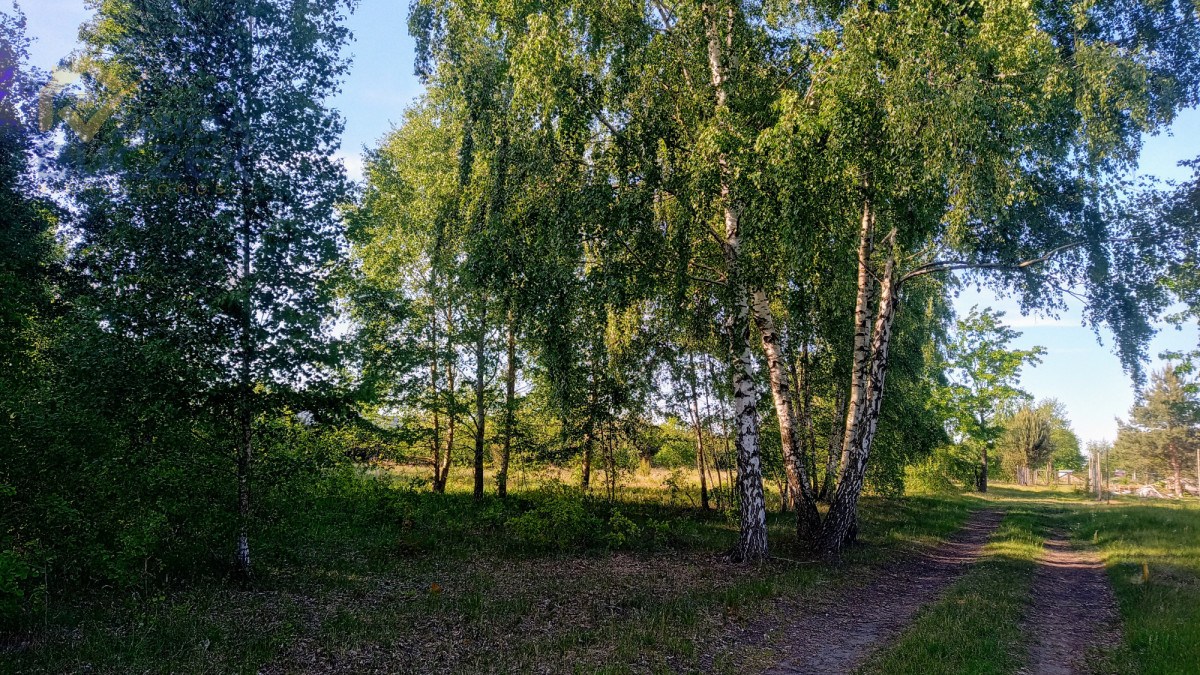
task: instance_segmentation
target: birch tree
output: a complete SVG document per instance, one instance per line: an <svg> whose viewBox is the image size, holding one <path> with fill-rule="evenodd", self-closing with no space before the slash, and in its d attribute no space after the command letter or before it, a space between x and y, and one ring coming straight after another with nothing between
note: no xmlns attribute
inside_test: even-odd
<svg viewBox="0 0 1200 675"><path fill-rule="evenodd" d="M444 493L452 465L459 419L464 409L460 402L460 349L467 327L466 298L462 287L459 261L465 232L460 215L462 184L458 173L462 112L452 101L427 98L406 111L403 122L368 158L366 165L367 185L359 204L347 214L351 247L352 282L347 286L349 305L363 352L363 376L370 382L374 404L396 411L417 409L424 415L413 435L429 446L432 490Z"/></svg>
<svg viewBox="0 0 1200 675"><path fill-rule="evenodd" d="M421 0L412 9L422 62L470 92L479 53L502 54L501 66L486 75L512 85L514 116L566 145L555 161L588 196L590 209L575 213L606 266L662 281L669 269L677 285L699 283L721 300L720 322L727 340L740 476L741 536L733 557L750 560L767 556L752 329L757 328L789 472L799 495L797 528L831 556L853 537L858 502L879 423L896 315L906 291L924 278L969 269L986 282L1017 290L1030 308L1056 308L1063 289L1080 284L1089 294L1089 318L1116 329L1125 361L1133 369L1150 329L1143 316L1163 308L1164 295L1134 271L1145 259L1105 211L1105 182L1132 161L1140 133L1157 128L1195 96L1196 20L1190 3L1135 7L1114 3L1079 3L1050 8L1003 2L952 4L918 1L885 8L866 2L839 7L718 2L503 5L463 6L453 0ZM784 286L781 242L813 242L852 255L853 355L837 484L829 514L819 526L800 441L801 433L774 303Z"/></svg>
<svg viewBox="0 0 1200 675"><path fill-rule="evenodd" d="M1126 365L1135 373L1150 329L1144 318L1162 309L1165 296L1150 284L1141 243L1106 209L1104 185L1135 156L1140 131L1156 129L1196 95L1195 77L1179 70L1196 60L1196 20L1190 4L1151 8L1099 5L1064 7L1065 16L1005 3L980 3L959 8L935 3L911 3L885 11L865 4L846 8L813 68L813 87L788 101L783 121L790 136L804 132L839 153L823 153L838 162L854 195L842 209L857 203L858 294L855 303L855 352L839 485L818 539L818 548L833 556L854 536L856 506L877 426L894 320L908 286L920 277L959 270L984 283L1015 291L1028 309L1055 309L1067 287L1084 287L1092 323L1107 323L1121 338L1116 345ZM1135 80L1107 76L1115 70L1139 74ZM1155 57L1133 46L1164 48ZM1129 34L1123 28L1134 14L1137 28ZM1066 14L1074 32L1063 33ZM1068 169L1072 161L1082 162L1083 170Z"/></svg>
<svg viewBox="0 0 1200 675"><path fill-rule="evenodd" d="M327 281L337 258L341 229L334 207L348 195L342 166L332 158L342 126L339 116L324 106L348 66L339 51L350 35L341 24L353 3L316 4L286 0L222 0L218 2L174 4L152 0L108 0L99 5L96 20L82 31L86 46L79 61L97 64L109 81L128 83L130 92L95 135L68 133L69 147L87 162L74 174L79 187L117 184L120 190L88 193L75 261L89 278L102 281L103 323L116 333L161 341L195 369L204 386L198 394L230 420L228 432L235 459L238 514L234 569L243 576L250 573L251 490L255 417L278 406L279 396L290 390L320 387L333 354L327 329L332 318L332 287ZM104 87L90 79L84 106L101 105Z"/></svg>

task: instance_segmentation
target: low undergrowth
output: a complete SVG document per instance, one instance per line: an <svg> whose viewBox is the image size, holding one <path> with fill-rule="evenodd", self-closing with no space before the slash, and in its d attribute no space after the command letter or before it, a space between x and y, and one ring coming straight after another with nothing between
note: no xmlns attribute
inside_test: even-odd
<svg viewBox="0 0 1200 675"><path fill-rule="evenodd" d="M736 541L737 525L721 513L699 511L676 499L612 501L551 481L516 491L503 501L491 496L477 503L463 490L438 495L402 481L381 480L361 470L337 471L272 511L279 515L257 532L256 577L242 584L217 576L170 580L136 589L100 588L69 594L50 592L36 614L27 614L0 646L0 672L146 671L197 672L291 672L375 670L390 672L507 672L531 670L601 672L699 671L705 640L757 617L780 594L802 595L820 584L836 583L846 573L937 541L960 527L979 502L966 496L863 501L860 546L850 549L845 566L834 568L797 561L792 514L770 514L769 528L775 560L759 566L732 566L719 555Z"/></svg>

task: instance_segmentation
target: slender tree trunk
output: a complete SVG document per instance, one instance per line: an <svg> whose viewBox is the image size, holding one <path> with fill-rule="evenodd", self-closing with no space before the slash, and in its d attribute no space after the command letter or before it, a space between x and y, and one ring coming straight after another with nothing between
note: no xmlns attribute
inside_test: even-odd
<svg viewBox="0 0 1200 675"><path fill-rule="evenodd" d="M875 212L868 198L864 203L860 229L860 244L858 252L858 270L853 364L851 378L850 396L847 409L838 480L838 484L842 483L842 475L847 469L854 436L860 427L860 422L866 403L871 357L870 308L874 278L871 260L874 250Z"/></svg>
<svg viewBox="0 0 1200 675"><path fill-rule="evenodd" d="M783 358L788 370L789 384L792 393L794 417L797 421L800 444L799 456L806 470L810 490L816 501L818 488L818 472L815 457L815 443L811 405L811 394L810 379L808 375L809 347L806 341L801 350L801 355L797 357L788 349L783 350Z"/></svg>
<svg viewBox="0 0 1200 675"><path fill-rule="evenodd" d="M828 502L831 498L835 485L835 481L838 471L842 445L842 435L837 427L839 420L843 419L847 402L845 398L844 390L839 388L835 396L835 410L830 422L830 429L824 478L818 496L818 500Z"/></svg>
<svg viewBox="0 0 1200 675"><path fill-rule="evenodd" d="M798 538L802 541L809 539L819 529L820 521L802 453L800 430L795 420L793 402L779 341L779 336L766 295L762 290L756 289L752 294L755 319L766 355L775 410L778 418L787 482L787 497L785 501L794 505L797 518L796 526Z"/></svg>
<svg viewBox="0 0 1200 675"><path fill-rule="evenodd" d="M440 480L441 455L440 424L439 414L435 410L433 413L433 436L431 443L433 474L431 482L431 490L436 493L440 493L444 492L444 486Z"/></svg>
<svg viewBox="0 0 1200 675"><path fill-rule="evenodd" d="M589 490L594 440L592 431L585 432L583 443L583 451L581 473L581 487L584 491Z"/></svg>
<svg viewBox="0 0 1200 675"><path fill-rule="evenodd" d="M596 383L596 369L594 355L589 361L589 402L583 442L583 452L581 472L581 486L584 491L589 490L590 484L595 428L595 410L597 398Z"/></svg>
<svg viewBox="0 0 1200 675"><path fill-rule="evenodd" d="M728 495L730 508L733 504L733 501L738 493L738 482L734 472L736 465L736 460L733 449L731 449L731 439L733 434L728 425L729 421L724 414L725 410L722 405L722 426L724 445L724 453L723 458L726 465L726 470L725 483L729 485L730 489Z"/></svg>
<svg viewBox="0 0 1200 675"><path fill-rule="evenodd" d="M696 437L697 457L697 465L700 482L701 508L705 511L709 511L709 500L705 468L704 446L702 428L702 423L699 411L697 392L695 382L698 376L694 361L694 356L689 352L689 363L691 370L691 377L689 381L692 407L693 423Z"/></svg>
<svg viewBox="0 0 1200 675"><path fill-rule="evenodd" d="M1108 499L1111 499L1111 468L1109 462L1109 456L1110 454L1107 450L1104 454L1105 461L1104 465L1105 469L1105 487L1108 494Z"/></svg>
<svg viewBox="0 0 1200 675"><path fill-rule="evenodd" d="M810 352L807 342L802 346L800 370L798 374L793 361L792 374L794 379L801 394L800 417L806 438L801 455L807 463L810 489L814 496L814 509L816 498L815 494L818 488L817 479L817 469L815 455L816 442L812 406Z"/></svg>
<svg viewBox="0 0 1200 675"><path fill-rule="evenodd" d="M1169 446L1170 458L1170 463L1174 474L1175 482L1175 492L1177 497L1182 497L1183 493L1182 491L1181 472L1182 464L1176 444L1170 442Z"/></svg>
<svg viewBox="0 0 1200 675"><path fill-rule="evenodd" d="M711 463L715 474L718 492L717 508L722 509L724 505L723 477L717 453L715 448L710 455L713 459ZM706 360L705 367L707 378L705 382L705 408L710 419L712 415L712 398L716 398L712 389L714 378L710 362ZM726 444L726 451L722 457L728 457L728 434L725 423L725 417L722 410L720 417L722 432L722 436Z"/></svg>
<svg viewBox="0 0 1200 675"><path fill-rule="evenodd" d="M438 369L437 347L437 313L434 311L431 326L433 353L431 361L430 376L432 411L433 420L432 449L433 477L431 483L431 490L436 493L443 493L445 489L441 476L441 431L440 416L438 410L440 395L438 389Z"/></svg>
<svg viewBox="0 0 1200 675"><path fill-rule="evenodd" d="M251 563L248 536L248 525L250 517L250 490L249 481L252 459L252 418L248 400L250 392L246 391L239 414L240 438L237 460L238 506L239 524L235 568L237 574L247 578L251 572Z"/></svg>
<svg viewBox="0 0 1200 675"><path fill-rule="evenodd" d="M615 501L616 484L615 463L614 435L611 424L604 425L601 437L601 443L603 466L605 474L605 489L610 502Z"/></svg>
<svg viewBox="0 0 1200 675"><path fill-rule="evenodd" d="M720 174L720 200L724 212L725 236L723 244L726 267L726 281L732 305L726 323L733 372L734 406L741 524L739 541L732 557L740 562L760 560L768 557L765 496L763 486L756 390L750 344L750 295L742 278L742 246L740 222L744 210L732 190L733 171L727 155L722 152L718 159ZM706 23L707 51L712 83L716 93L716 112L728 113L728 72L737 72L736 54L733 46L736 11L732 3L722 12L713 4L705 4L702 9Z"/></svg>
<svg viewBox="0 0 1200 675"><path fill-rule="evenodd" d="M842 475L828 514L823 524L819 539L819 549L828 557L839 557L843 544L853 541L857 534L857 504L864 483L867 463L878 424L887 367L887 359L895 316L899 303L895 268L894 243L895 229L888 237L889 248L879 296L879 306L869 350L870 364L866 401L857 427L854 431L847 465L842 467Z"/></svg>
<svg viewBox="0 0 1200 675"><path fill-rule="evenodd" d="M252 468L253 449L252 422L253 418L252 405L253 390L252 385L253 337L252 270L253 204L249 201L252 195L248 181L242 180L243 216L241 226L242 233L241 272L242 300L241 323L239 335L239 371L238 375L239 403L239 440L237 453L238 527L235 561L235 574L248 578L252 572L248 534L250 515L250 476Z"/></svg>
<svg viewBox="0 0 1200 675"><path fill-rule="evenodd" d="M434 426L433 453L434 474L431 489L436 493L444 493L447 487L448 475L452 462L456 417L454 409L455 381L456 372L453 359L453 347L447 339L448 358L443 365L438 355L440 347L438 336L438 311L434 310L433 317L431 339L433 350L433 357L431 365L431 389L432 393ZM446 408L447 428L444 450L440 439L441 429L439 408L444 397ZM446 382L445 397L439 387L439 374L441 365L445 366ZM448 337L452 316L452 310L446 307L444 314Z"/></svg>
<svg viewBox="0 0 1200 675"><path fill-rule="evenodd" d="M739 541L732 557L738 561L756 561L768 557L765 496L763 486L757 406L757 393L753 377L752 353L749 344L749 308L745 291L735 291L736 307L727 327L733 356L734 386L734 421L736 429L735 445L737 452L738 484L741 525ZM735 216L727 210L727 218Z"/></svg>
<svg viewBox="0 0 1200 675"><path fill-rule="evenodd" d="M485 399L487 310L485 304L480 310L479 334L476 339L476 380L475 384L476 404L474 466L474 487L473 496L476 501L482 500L484 496L484 460L486 421Z"/></svg>
<svg viewBox="0 0 1200 675"><path fill-rule="evenodd" d="M976 491L982 493L986 493L988 486L988 447L986 441L981 448L981 461L979 470L977 474Z"/></svg>
<svg viewBox="0 0 1200 675"><path fill-rule="evenodd" d="M441 459L441 465L438 469L439 477L440 491L444 492L448 483L448 476L452 463L456 426L455 402L456 368L451 361L446 364L447 378L447 432L444 452Z"/></svg>
<svg viewBox="0 0 1200 675"><path fill-rule="evenodd" d="M502 498L507 497L507 483L515 414L515 388L516 374L515 347L516 343L513 312L509 310L508 319L506 353L506 373L505 426L502 453L496 478L498 496Z"/></svg>

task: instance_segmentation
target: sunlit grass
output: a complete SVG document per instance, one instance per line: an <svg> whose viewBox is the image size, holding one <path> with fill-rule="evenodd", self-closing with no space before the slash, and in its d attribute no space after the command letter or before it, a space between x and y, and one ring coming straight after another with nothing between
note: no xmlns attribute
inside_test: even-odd
<svg viewBox="0 0 1200 675"><path fill-rule="evenodd" d="M1145 501L1124 498L1111 503L1081 506L1069 519L1074 538L1095 543L1104 556L1123 619L1124 643L1110 654L1100 669L1111 673L1200 673L1200 504L1194 501L1157 500Z"/></svg>
<svg viewBox="0 0 1200 675"><path fill-rule="evenodd" d="M888 647L879 652L861 669L860 673L902 674L967 673L1014 673L1023 661L1021 621L1037 560L1043 546L1043 528L1036 513L1018 506L1009 511L983 551L983 557L935 603L921 610L913 624Z"/></svg>
<svg viewBox="0 0 1200 675"><path fill-rule="evenodd" d="M1063 488L1001 486L992 489L988 496L1035 509L1046 521L1069 531L1077 545L1094 546L1105 561L1119 606L1123 638L1116 644L1106 646L1088 659L1089 667L1097 673L1200 673L1200 501L1193 499L1141 499L1127 495L1096 503L1080 490Z"/></svg>

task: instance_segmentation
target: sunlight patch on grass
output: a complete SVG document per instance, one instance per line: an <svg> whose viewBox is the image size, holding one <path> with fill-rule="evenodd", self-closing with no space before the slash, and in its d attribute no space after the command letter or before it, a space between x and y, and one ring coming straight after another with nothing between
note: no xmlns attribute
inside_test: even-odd
<svg viewBox="0 0 1200 675"><path fill-rule="evenodd" d="M982 558L937 602L922 609L913 623L888 647L874 655L858 672L864 674L898 674L1012 673L1021 665L1024 655L1021 649L1021 621L1037 560L1043 547L1044 531L1035 514L1019 507L1009 512L984 549Z"/></svg>
<svg viewBox="0 0 1200 675"><path fill-rule="evenodd" d="M1124 642L1097 663L1097 672L1183 674L1200 672L1200 505L1191 501L1167 501L1145 502L1123 499L1112 503L1081 506L1068 518L1075 538L1095 543L1105 558L1123 621ZM1149 580L1144 579L1143 565L1148 566Z"/></svg>

